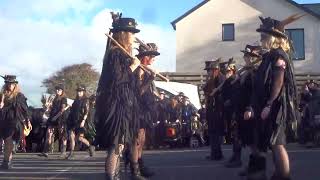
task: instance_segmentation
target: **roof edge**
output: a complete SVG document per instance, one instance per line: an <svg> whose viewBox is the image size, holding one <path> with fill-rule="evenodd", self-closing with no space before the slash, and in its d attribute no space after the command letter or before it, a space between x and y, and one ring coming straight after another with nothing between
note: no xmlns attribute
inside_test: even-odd
<svg viewBox="0 0 320 180"><path fill-rule="evenodd" d="M211 0L204 0L197 5L182 15L174 20L174 21L171 22L171 24L174 30L176 30L176 23L177 23L184 18L195 11L196 10L203 6L205 4Z"/></svg>
<svg viewBox="0 0 320 180"><path fill-rule="evenodd" d="M299 4L296 2L292 0L286 0L287 2L297 7L298 8L299 8L310 14L315 17L319 19L320 19L320 15L305 7L302 5L307 5L305 4Z"/></svg>
<svg viewBox="0 0 320 180"><path fill-rule="evenodd" d="M320 5L320 3L302 3L304 4L299 4L302 5Z"/></svg>

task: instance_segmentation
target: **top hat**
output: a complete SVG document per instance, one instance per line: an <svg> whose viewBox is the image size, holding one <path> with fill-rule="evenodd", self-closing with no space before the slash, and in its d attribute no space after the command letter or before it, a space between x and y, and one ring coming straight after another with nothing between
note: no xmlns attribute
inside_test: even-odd
<svg viewBox="0 0 320 180"><path fill-rule="evenodd" d="M18 83L17 79L16 81L16 76L14 75L7 75L3 76L0 77L3 77L5 83Z"/></svg>
<svg viewBox="0 0 320 180"><path fill-rule="evenodd" d="M204 70L210 70L211 69L211 65L213 61L205 61L205 66Z"/></svg>
<svg viewBox="0 0 320 180"><path fill-rule="evenodd" d="M58 90L65 90L65 88L63 84L59 84L55 86L55 89Z"/></svg>
<svg viewBox="0 0 320 180"><path fill-rule="evenodd" d="M288 38L286 34L285 33L285 26L299 19L305 15L302 15L296 14L291 16L290 16L284 20L281 21L270 18L272 17L262 18L264 17L259 17L262 23L258 29L255 31L260 32L266 33L268 34L277 37L286 38L286 39Z"/></svg>
<svg viewBox="0 0 320 180"><path fill-rule="evenodd" d="M178 96L184 96L186 95L182 92L179 92Z"/></svg>
<svg viewBox="0 0 320 180"><path fill-rule="evenodd" d="M246 55L248 55L252 57L256 57L261 58L261 55L259 54L262 49L262 48L263 47L259 46L246 45L245 49L240 51L242 52Z"/></svg>
<svg viewBox="0 0 320 180"><path fill-rule="evenodd" d="M206 66L204 70L219 69L220 69L220 64L222 59L220 58L218 58L218 59L210 61L206 61L205 64L206 62Z"/></svg>
<svg viewBox="0 0 320 180"><path fill-rule="evenodd" d="M145 45L140 44L139 48L138 49L139 55L138 53L137 57L150 56L157 56L161 54L158 52L158 48L156 44L154 43L148 43Z"/></svg>
<svg viewBox="0 0 320 180"><path fill-rule="evenodd" d="M111 32L112 31L114 33L118 32L123 31L129 32L136 33L140 32L140 30L136 28L137 24L135 20L136 19L130 18L122 18L122 13L115 13L111 12L113 21L112 26Z"/></svg>
<svg viewBox="0 0 320 180"><path fill-rule="evenodd" d="M79 85L76 90L77 91L86 91L86 87L83 85Z"/></svg>

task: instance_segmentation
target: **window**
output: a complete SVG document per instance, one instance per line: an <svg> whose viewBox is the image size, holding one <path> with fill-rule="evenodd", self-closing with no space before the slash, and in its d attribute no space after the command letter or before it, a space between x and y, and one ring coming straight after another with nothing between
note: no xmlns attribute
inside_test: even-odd
<svg viewBox="0 0 320 180"><path fill-rule="evenodd" d="M234 29L235 31L234 27L234 24L222 24L222 40L225 41L233 41L235 40L235 36Z"/></svg>
<svg viewBox="0 0 320 180"><path fill-rule="evenodd" d="M289 38L293 43L294 53L293 51L292 58L294 60L304 60L305 58L305 52L304 35L304 29L286 29L286 34L287 34Z"/></svg>

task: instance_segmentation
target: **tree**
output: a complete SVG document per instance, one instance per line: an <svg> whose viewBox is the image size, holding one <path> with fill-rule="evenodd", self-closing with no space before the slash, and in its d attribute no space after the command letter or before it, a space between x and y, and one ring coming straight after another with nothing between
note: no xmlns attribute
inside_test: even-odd
<svg viewBox="0 0 320 180"><path fill-rule="evenodd" d="M87 89L87 93L90 95L95 93L97 88L98 79L100 75L97 71L93 69L92 65L87 63L84 63L80 64L76 64L68 66L63 67L62 69L56 72L48 78L42 81L43 86L47 88L47 93L51 94L55 93L55 87L60 84L64 85L66 94L68 98L70 98L74 99L76 96L76 88L80 85L85 85Z"/></svg>

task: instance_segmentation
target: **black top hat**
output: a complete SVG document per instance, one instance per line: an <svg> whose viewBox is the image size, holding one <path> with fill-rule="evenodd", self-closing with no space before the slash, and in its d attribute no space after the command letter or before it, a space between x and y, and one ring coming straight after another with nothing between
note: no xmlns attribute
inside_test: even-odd
<svg viewBox="0 0 320 180"><path fill-rule="evenodd" d="M17 79L16 81L16 76L14 75L7 75L3 76L0 77L3 77L5 83L18 83Z"/></svg>
<svg viewBox="0 0 320 180"><path fill-rule="evenodd" d="M179 92L178 96L184 96L186 95L182 92Z"/></svg>
<svg viewBox="0 0 320 180"><path fill-rule="evenodd" d="M75 90L78 91L86 91L86 87L83 85L78 85L77 89Z"/></svg>
<svg viewBox="0 0 320 180"><path fill-rule="evenodd" d="M59 84L55 86L55 89L58 90L64 90L65 88L63 84Z"/></svg>
<svg viewBox="0 0 320 180"><path fill-rule="evenodd" d="M282 21L277 20L273 19L270 17L265 18L261 17L259 17L262 22L262 25L259 26L261 27L257 29L257 32L261 32L269 34L276 37L288 38L286 34L285 33L285 26L295 21L304 16L304 15L295 14L295 15L290 16L284 20Z"/></svg>
<svg viewBox="0 0 320 180"><path fill-rule="evenodd" d="M205 61L205 66L204 70L208 70L211 69L211 65L213 61Z"/></svg>
<svg viewBox="0 0 320 180"><path fill-rule="evenodd" d="M136 19L130 18L122 18L122 13L115 13L111 12L113 21L112 25L112 29L111 30L113 33L123 31L129 32L136 33L140 32L140 30L136 28L137 24L135 20Z"/></svg>
<svg viewBox="0 0 320 180"><path fill-rule="evenodd" d="M157 56L161 54L158 52L158 48L156 44L154 43L146 43L148 44L144 45L141 44L138 49L139 55L138 53L137 57L150 56Z"/></svg>
<svg viewBox="0 0 320 180"><path fill-rule="evenodd" d="M206 66L204 70L219 69L220 69L221 58L219 58L213 61L206 61L205 64L206 62Z"/></svg>
<svg viewBox="0 0 320 180"><path fill-rule="evenodd" d="M260 58L262 56L258 53L263 49L261 48L263 47L259 46L246 45L245 50L241 50L241 52L242 52L246 55L248 55L252 57L256 57Z"/></svg>

